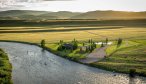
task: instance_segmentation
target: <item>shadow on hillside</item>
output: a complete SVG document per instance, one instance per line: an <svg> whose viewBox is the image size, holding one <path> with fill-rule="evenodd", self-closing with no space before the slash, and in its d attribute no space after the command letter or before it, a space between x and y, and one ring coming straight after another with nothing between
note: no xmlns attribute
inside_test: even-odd
<svg viewBox="0 0 146 84"><path fill-rule="evenodd" d="M76 31L90 30L105 30L116 29L120 29L125 27L109 27L107 28L82 28L68 29L58 29L54 30L56 29L42 30L32 30L18 31L19 30L15 31L16 30L10 31L12 30L8 31L0 31L0 33L31 33L44 32L63 32Z"/></svg>

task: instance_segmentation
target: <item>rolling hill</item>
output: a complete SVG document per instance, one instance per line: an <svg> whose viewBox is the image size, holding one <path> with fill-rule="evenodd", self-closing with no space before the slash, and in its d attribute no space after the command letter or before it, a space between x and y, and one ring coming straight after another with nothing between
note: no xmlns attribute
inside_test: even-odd
<svg viewBox="0 0 146 84"><path fill-rule="evenodd" d="M22 10L10 10L8 11L1 11L0 14L0 19L3 20L42 20L57 19L92 19L105 20L124 19L146 19L146 12L134 12L118 11L92 11L84 13L74 12L63 11L55 12L39 11Z"/></svg>
<svg viewBox="0 0 146 84"><path fill-rule="evenodd" d="M74 12L76 13L64 11L54 12L39 11L35 11L25 10L10 10L8 11L1 11L0 14L0 19L15 19L22 20L20 19L25 20L41 20L56 19L67 19L73 16L79 15L81 13Z"/></svg>
<svg viewBox="0 0 146 84"><path fill-rule="evenodd" d="M146 12L133 12L119 11L89 11L91 12L87 12L76 16L74 16L69 19L144 19L145 18L146 20Z"/></svg>

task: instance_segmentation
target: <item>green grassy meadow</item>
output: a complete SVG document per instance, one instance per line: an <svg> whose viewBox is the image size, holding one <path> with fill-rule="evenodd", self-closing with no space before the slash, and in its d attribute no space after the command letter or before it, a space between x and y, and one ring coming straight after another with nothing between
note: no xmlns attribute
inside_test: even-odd
<svg viewBox="0 0 146 84"><path fill-rule="evenodd" d="M145 64L146 60L146 40L133 40L129 41L124 41L120 47L118 49L116 44L114 44L108 47L106 51L108 56L104 59L98 62L92 63L93 66L101 67L102 68L113 71L122 72L129 73L129 70L132 69L136 69L136 73L143 76L146 76L146 62Z"/></svg>
<svg viewBox="0 0 146 84"><path fill-rule="evenodd" d="M59 46L59 44L57 43L52 43L50 44L46 44L47 49L48 48L54 53L60 56L71 59L77 61L79 61L81 59L86 58L86 56L90 53L92 52L80 52L80 47L83 46L83 43L78 43L78 48L72 51L71 50L67 50L59 51L57 50ZM96 45L96 48L99 48L100 46L101 45ZM86 44L88 45L87 42Z"/></svg>
<svg viewBox="0 0 146 84"><path fill-rule="evenodd" d="M76 61L80 59L85 58L88 53L80 53L80 52L79 48L73 51L69 50L59 51L56 49L60 46L57 44L49 44L45 45L50 49L53 50L51 51L63 57L67 58L71 58L72 60L76 60Z"/></svg>

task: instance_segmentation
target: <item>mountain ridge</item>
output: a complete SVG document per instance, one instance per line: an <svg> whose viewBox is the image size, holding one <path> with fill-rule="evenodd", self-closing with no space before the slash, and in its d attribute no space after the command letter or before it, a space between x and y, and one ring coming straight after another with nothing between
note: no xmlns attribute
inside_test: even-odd
<svg viewBox="0 0 146 84"><path fill-rule="evenodd" d="M56 12L46 11L42 11L26 10L11 10L7 11L1 11L0 14L0 19L15 19L22 20L20 19L25 20L42 20L57 19L95 19L102 20L106 19L104 20L113 19L146 19L146 11L139 12L123 11L114 11L110 10L104 11L99 10L95 11L91 11L83 13L79 12L61 11Z"/></svg>

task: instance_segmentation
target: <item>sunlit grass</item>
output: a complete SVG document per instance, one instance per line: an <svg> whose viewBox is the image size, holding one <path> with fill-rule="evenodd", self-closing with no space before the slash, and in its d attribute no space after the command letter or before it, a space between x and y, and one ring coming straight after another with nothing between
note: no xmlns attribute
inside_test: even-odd
<svg viewBox="0 0 146 84"><path fill-rule="evenodd" d="M80 53L80 48L79 47L75 50L71 51L72 50L67 50L59 51L57 50L59 46L57 43L53 43L55 44L46 44L46 47L50 49L51 49L52 52L59 55L60 56L72 59L72 60L76 60L76 61L86 57L87 54L90 54L88 52L84 53ZM77 45L80 46L82 45L80 44Z"/></svg>
<svg viewBox="0 0 146 84"><path fill-rule="evenodd" d="M120 48L114 49L116 48L116 44L114 44L108 47L106 51L107 51L108 54L111 54L112 52L112 55L108 56L103 60L99 62L93 63L94 66L96 66L110 70L115 71L129 73L129 70L132 69L136 69L136 73L138 73L140 75L146 76L146 62L145 64L146 58L146 51L145 53L146 47L146 40L134 40L132 41L127 41L123 42L123 43ZM117 52L114 52L115 51Z"/></svg>
<svg viewBox="0 0 146 84"><path fill-rule="evenodd" d="M83 41L84 41L91 38L97 41L104 40L106 39L104 38L109 38L111 40L118 39L116 38L131 39L146 39L146 29L142 27L133 28L127 27L116 29L104 29L105 26L97 26L97 29L96 27L92 27L96 29L92 30L85 30L87 28L86 26L85 29L81 31L58 31L61 30L72 29L76 29L81 28L79 27L68 27L64 28L64 27L53 28L35 27L37 28L33 27L36 29L31 28L33 29L27 29L27 26L26 29L22 29L22 30L17 28L13 30L14 27L9 27L9 30L10 28L12 32L15 31L24 31L28 30L26 31L35 30L44 30L42 29L49 30L58 30L55 32L48 32L50 31L42 32L33 32L25 33L27 32L23 33L0 33L0 40L11 40L20 41L35 42L37 43L41 41L39 40L46 39L47 42L58 42L59 40L63 40L70 41L75 38L78 40ZM1 31L10 31L8 30L0 30ZM99 30L98 29L98 28L104 28ZM81 27L82 28L80 29L84 28L84 27ZM106 28L108 28L107 25ZM0 27L0 28L4 28L2 27Z"/></svg>

